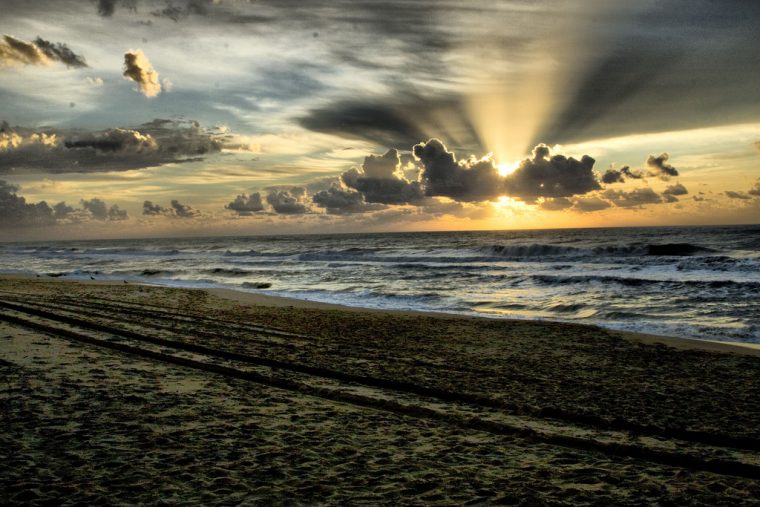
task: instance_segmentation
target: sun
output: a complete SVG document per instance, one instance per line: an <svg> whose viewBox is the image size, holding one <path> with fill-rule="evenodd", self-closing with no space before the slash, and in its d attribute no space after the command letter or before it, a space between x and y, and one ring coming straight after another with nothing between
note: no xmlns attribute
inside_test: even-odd
<svg viewBox="0 0 760 507"><path fill-rule="evenodd" d="M519 161L514 163L506 164L500 164L496 166L499 173L502 177L506 176L514 172L519 166Z"/></svg>

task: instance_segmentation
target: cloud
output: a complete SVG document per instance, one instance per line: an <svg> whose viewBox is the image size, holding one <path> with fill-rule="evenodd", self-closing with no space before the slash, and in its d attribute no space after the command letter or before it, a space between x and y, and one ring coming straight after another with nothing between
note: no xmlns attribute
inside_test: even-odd
<svg viewBox="0 0 760 507"><path fill-rule="evenodd" d="M80 68L88 66L83 56L75 54L66 44L50 42L39 37L30 43L9 35L4 35L0 42L0 65L11 65L15 64L30 65L47 65L54 62L62 63L69 67Z"/></svg>
<svg viewBox="0 0 760 507"><path fill-rule="evenodd" d="M706 0L671 0L666 2L633 2L615 5L613 9L606 9L608 2L592 7L593 23L584 24L585 50L573 49L566 63L566 78L559 91L564 99L535 139L566 144L576 141L614 137L643 132L664 132L712 125L738 123L757 116L759 106L748 83L756 83L760 78L760 67L749 64L760 49L760 40L754 35L760 20L760 10L755 2L743 0L710 1Z"/></svg>
<svg viewBox="0 0 760 507"><path fill-rule="evenodd" d="M752 199L752 197L746 193L742 192L730 191L725 191L725 195L731 199L748 200Z"/></svg>
<svg viewBox="0 0 760 507"><path fill-rule="evenodd" d="M674 184L676 185L670 185L663 191L663 195L673 195L671 196L687 195L688 191L686 187L679 183Z"/></svg>
<svg viewBox="0 0 760 507"><path fill-rule="evenodd" d="M29 172L59 173L78 172L99 172L138 169L170 163L177 163L201 160L203 156L220 152L228 146L239 149L240 143L236 136L202 128L196 121L174 121L158 119L134 128L116 128L99 131L68 130L51 128L36 130L9 126L5 123L0 124L0 174L21 170Z"/></svg>
<svg viewBox="0 0 760 507"><path fill-rule="evenodd" d="M306 194L304 187L293 187L289 190L273 190L267 195L266 200L276 213L293 215L300 214L304 214L309 212L308 207L300 201Z"/></svg>
<svg viewBox="0 0 760 507"><path fill-rule="evenodd" d="M748 192L749 195L760 197L760 177L756 182L755 184Z"/></svg>
<svg viewBox="0 0 760 507"><path fill-rule="evenodd" d="M116 128L96 133L89 133L82 136L76 136L76 134L64 141L64 147L68 149L85 149L90 148L97 154L120 153L124 154L145 153L158 150L158 142L149 134L143 134L135 130Z"/></svg>
<svg viewBox="0 0 760 507"><path fill-rule="evenodd" d="M200 212L187 205L180 203L177 199L171 200L170 204L174 214L174 216L181 218L192 218L198 216Z"/></svg>
<svg viewBox="0 0 760 507"><path fill-rule="evenodd" d="M431 139L427 142L418 144L413 147L413 154L423 163L422 179L425 189L425 196L442 196L451 198L458 201L473 202L492 200L503 194L503 181L492 161L488 158L477 160L473 158L457 161L455 154L449 151L445 145L438 139Z"/></svg>
<svg viewBox="0 0 760 507"><path fill-rule="evenodd" d="M170 202L170 207L166 207L146 199L143 203L142 216L165 216L181 218L192 218L200 215L199 211L175 199Z"/></svg>
<svg viewBox="0 0 760 507"><path fill-rule="evenodd" d="M573 209L582 212L590 212L599 211L611 207L611 203L597 196L591 196L589 197L582 197L575 199Z"/></svg>
<svg viewBox="0 0 760 507"><path fill-rule="evenodd" d="M663 153L656 157L652 155L649 156L646 162L649 169L647 174L650 176L654 176L666 181L671 177L679 175L679 171L671 165L667 163L669 157L668 153Z"/></svg>
<svg viewBox="0 0 760 507"><path fill-rule="evenodd" d="M601 179L602 183L606 184L621 183L625 182L625 177L633 179L640 179L644 178L644 174L640 171L634 171L628 166L624 166L619 170L609 169L603 174Z"/></svg>
<svg viewBox="0 0 760 507"><path fill-rule="evenodd" d="M560 154L551 155L551 149L545 145L539 145L534 148L532 158L525 159L521 162L516 170L505 178L505 188L508 195L515 196L527 201L532 201L539 197L567 197L575 195L581 195L601 188L593 171L595 160L587 155L583 156L580 161Z"/></svg>
<svg viewBox="0 0 760 507"><path fill-rule="evenodd" d="M81 204L84 210L88 211L93 218L100 221L111 220L123 220L128 218L127 212L125 210L121 210L118 205L113 205L109 208L103 200L97 198L93 198L88 200L81 200Z"/></svg>
<svg viewBox="0 0 760 507"><path fill-rule="evenodd" d="M407 180L401 168L401 164L398 152L394 149L391 149L382 156L368 155L360 169L354 168L341 174L341 180L346 186L359 192L367 203L394 204L413 204L421 202L425 197L419 182Z"/></svg>
<svg viewBox="0 0 760 507"><path fill-rule="evenodd" d="M98 0L98 14L104 17L108 17L112 16L115 10L115 7L117 0Z"/></svg>
<svg viewBox="0 0 760 507"><path fill-rule="evenodd" d="M115 12L117 4L126 9L136 12L137 8L137 0L97 0L97 6L98 14L103 17L111 17Z"/></svg>
<svg viewBox="0 0 760 507"><path fill-rule="evenodd" d="M158 204L154 204L152 201L146 200L143 203L143 209L142 214L151 216L160 215L164 215L171 214L171 210L162 206Z"/></svg>
<svg viewBox="0 0 760 507"><path fill-rule="evenodd" d="M105 221L119 221L128 219L128 213L117 205L108 206L103 200L96 198L80 201L83 208L75 208L62 201L50 207L45 200L37 203L27 203L25 198L17 195L20 188L0 179L0 228L28 227L39 226L53 226L58 224L74 222L82 222L90 220Z"/></svg>
<svg viewBox="0 0 760 507"><path fill-rule="evenodd" d="M4 180L0 180L0 216L3 218L0 221L0 228L9 228L25 226L29 226L50 225L55 224L54 212L47 203L43 201L36 203L27 203L25 198L17 195L19 187L8 183Z"/></svg>
<svg viewBox="0 0 760 507"><path fill-rule="evenodd" d="M123 76L137 83L140 90L147 97L155 97L161 92L162 88L158 73L153 68L147 57L140 48L135 50L129 50L124 56L124 69Z"/></svg>
<svg viewBox="0 0 760 507"><path fill-rule="evenodd" d="M638 188L628 192L624 191L608 189L600 195L609 200L617 206L626 208L641 207L647 204L657 204L662 202L662 198L649 187Z"/></svg>
<svg viewBox="0 0 760 507"><path fill-rule="evenodd" d="M161 17L171 19L172 21L177 22L186 18L192 14L201 15L206 15L208 12L206 6L210 2L202 0L188 0L184 6L177 5L172 3L168 3L165 8L151 12L154 17ZM218 1L213 3L219 3Z"/></svg>
<svg viewBox="0 0 760 507"><path fill-rule="evenodd" d="M53 61L57 61L62 63L69 67L73 67L77 68L88 67L87 63L83 57L74 53L66 44L47 41L39 37L33 42L45 55L48 58Z"/></svg>
<svg viewBox="0 0 760 507"><path fill-rule="evenodd" d="M479 137L475 130L463 99L458 96L432 97L419 95L412 89L395 90L393 95L385 97L350 101L338 101L326 106L311 109L303 116L297 119L299 125L312 131L340 136L344 138L365 140L377 145L389 148L412 145L422 140L444 135L458 140L457 146L469 150L483 150ZM441 118L446 118L446 124L441 126Z"/></svg>
<svg viewBox="0 0 760 507"><path fill-rule="evenodd" d="M239 215L246 216L263 211L264 207L260 193L256 192L249 195L243 194L239 195L231 202L225 206L225 208L234 211Z"/></svg>
<svg viewBox="0 0 760 507"><path fill-rule="evenodd" d="M622 171L618 171L613 169L609 169L602 175L601 179L602 183L607 184L611 184L620 182L621 183L625 181L623 177Z"/></svg>
<svg viewBox="0 0 760 507"><path fill-rule="evenodd" d="M597 196L590 196L586 197L582 196L581 197L569 198L563 197L543 199L539 206L544 210L553 211L564 210L568 209L584 213L598 211L611 207L611 203Z"/></svg>
<svg viewBox="0 0 760 507"><path fill-rule="evenodd" d="M363 213L381 210L388 208L384 204L376 203L367 203L362 193L353 191L346 191L336 187L332 187L327 190L323 190L316 193L311 199L318 207L325 208L328 214L341 215L357 213Z"/></svg>

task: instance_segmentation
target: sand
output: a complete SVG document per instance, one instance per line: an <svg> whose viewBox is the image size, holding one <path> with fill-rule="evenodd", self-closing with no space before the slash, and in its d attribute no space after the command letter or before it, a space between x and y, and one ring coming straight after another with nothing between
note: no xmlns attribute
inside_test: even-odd
<svg viewBox="0 0 760 507"><path fill-rule="evenodd" d="M260 504L373 504L394 503L457 504L730 505L753 504L760 495L760 360L756 349L735 345L626 334L581 325L483 319L404 312L368 311L225 291L172 289L129 284L75 283L59 279L2 277L0 289L0 503L5 504Z"/></svg>

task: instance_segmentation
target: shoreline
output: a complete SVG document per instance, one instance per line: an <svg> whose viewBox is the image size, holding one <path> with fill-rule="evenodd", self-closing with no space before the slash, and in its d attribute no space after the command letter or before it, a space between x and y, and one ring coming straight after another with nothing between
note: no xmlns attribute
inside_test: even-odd
<svg viewBox="0 0 760 507"><path fill-rule="evenodd" d="M285 307L319 310L334 310L350 312L404 316L421 316L444 319L467 319L512 322L534 322L602 330L614 334L623 339L647 345L663 345L680 350L699 350L711 352L733 353L760 357L760 344L753 343L681 337L620 330L599 325L548 319L526 319L484 316L431 311L371 308L352 306L336 303L329 303L289 297L248 292L231 288L222 288L216 287L208 288L165 285L140 281L131 281L128 285L165 288L204 292L243 305L248 305L280 308ZM61 277L53 277L42 275L36 276L21 274L0 273L0 282L7 280L24 280L29 281L91 285L101 285L121 287L123 285L113 280L84 280Z"/></svg>

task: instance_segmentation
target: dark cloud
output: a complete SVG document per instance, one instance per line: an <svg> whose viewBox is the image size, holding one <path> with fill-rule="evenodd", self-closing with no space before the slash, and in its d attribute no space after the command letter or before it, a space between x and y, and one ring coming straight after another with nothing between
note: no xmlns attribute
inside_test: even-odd
<svg viewBox="0 0 760 507"><path fill-rule="evenodd" d="M33 42L24 41L5 34L0 42L0 65L22 64L27 65L44 65L54 62L60 62L69 67L79 68L88 66L83 56L75 54L66 44L47 41L39 37Z"/></svg>
<svg viewBox="0 0 760 507"><path fill-rule="evenodd" d="M531 203L541 197L547 198L566 197L583 194L601 188L593 171L594 159L584 155L580 161L558 154L552 155L549 147L545 145L535 146L532 157L522 161L514 172L503 178L490 158L457 160L455 154L449 151L440 140L432 139L425 143L414 145L413 154L423 163L422 181L426 196L444 196L458 201L473 202L491 200L505 194Z"/></svg>
<svg viewBox="0 0 760 507"><path fill-rule="evenodd" d="M36 203L27 203L25 198L17 195L19 187L8 183L4 180L0 180L0 218L0 228L8 228L28 226L50 225L55 224L54 212L47 203L43 201Z"/></svg>
<svg viewBox="0 0 760 507"><path fill-rule="evenodd" d="M102 17L111 17L115 13L117 5L125 9L136 12L137 8L137 0L97 0L97 8L98 14Z"/></svg>
<svg viewBox="0 0 760 507"><path fill-rule="evenodd" d="M140 90L146 97L155 97L163 90L159 79L159 75L155 70L146 56L141 49L127 51L124 56L124 69L123 76L137 83Z"/></svg>
<svg viewBox="0 0 760 507"><path fill-rule="evenodd" d="M413 146L413 153L423 164L422 180L426 196L442 196L451 198L455 200L470 202L492 200L503 194L503 181L493 163L490 159L469 159L457 161L454 153L449 151L439 139L430 139L429 141Z"/></svg>
<svg viewBox="0 0 760 507"><path fill-rule="evenodd" d="M117 0L98 0L98 4L97 6L99 15L105 17L111 17L114 13Z"/></svg>
<svg viewBox="0 0 760 507"><path fill-rule="evenodd" d="M45 55L49 59L63 63L69 67L73 67L80 68L88 66L84 58L80 55L75 54L66 44L49 42L39 37L33 42Z"/></svg>
<svg viewBox="0 0 760 507"><path fill-rule="evenodd" d="M394 149L391 149L382 156L368 155L360 169L354 168L341 174L341 179L346 186L361 193L365 201L369 203L392 204L413 204L421 202L425 197L419 182L407 180L401 169L401 164L398 152Z"/></svg>
<svg viewBox="0 0 760 507"><path fill-rule="evenodd" d="M315 205L325 209L328 214L343 215L347 214L362 213L381 210L388 207L378 203L367 203L362 193L353 191L346 191L336 187L332 187L327 190L323 190L315 194L312 198Z"/></svg>
<svg viewBox="0 0 760 507"><path fill-rule="evenodd" d="M171 214L171 210L162 206L158 204L154 204L152 201L146 200L143 203L143 209L142 214L151 216L160 215L164 215Z"/></svg>
<svg viewBox="0 0 760 507"><path fill-rule="evenodd" d="M508 195L515 196L527 201L532 201L539 197L565 197L584 194L601 188L593 171L595 160L587 155L583 156L580 161L557 154L552 156L550 148L545 145L537 145L533 151L533 157L522 161L516 170L505 178L505 188Z"/></svg>
<svg viewBox="0 0 760 507"><path fill-rule="evenodd" d="M339 101L324 107L312 109L304 116L297 119L298 123L309 130L336 135L346 138L366 140L383 147L392 148L416 144L422 139L429 139L437 136L455 140L454 144L457 149L472 151L484 151L472 122L468 111L461 97L432 97L419 95L409 90L398 90L394 95L379 99Z"/></svg>
<svg viewBox="0 0 760 507"><path fill-rule="evenodd" d="M730 191L725 191L725 195L728 197L732 199L747 200L752 199L752 197L746 193L742 192Z"/></svg>
<svg viewBox="0 0 760 507"><path fill-rule="evenodd" d="M236 196L234 200L225 206L225 208L236 212L237 214L245 216L260 212L264 210L264 206L260 193L256 192L249 195L244 194Z"/></svg>
<svg viewBox="0 0 760 507"><path fill-rule="evenodd" d="M667 163L669 157L668 153L663 153L656 157L652 155L649 156L646 162L648 169L648 175L657 177L663 180L667 180L671 177L678 176L679 173L675 167Z"/></svg>
<svg viewBox="0 0 760 507"><path fill-rule="evenodd" d="M662 198L649 187L638 188L628 192L624 191L607 189L601 195L617 206L626 208L639 207L649 204L657 204L662 202Z"/></svg>
<svg viewBox="0 0 760 507"><path fill-rule="evenodd" d="M176 200L171 200L169 208L145 199L143 203L143 208L142 215L147 216L165 216L181 218L192 218L200 215L200 212L188 205L182 203L175 199Z"/></svg>
<svg viewBox="0 0 760 507"><path fill-rule="evenodd" d="M180 203L177 199L171 200L170 205L173 211L174 216L181 218L192 218L197 216L201 213L188 205Z"/></svg>
<svg viewBox="0 0 760 507"><path fill-rule="evenodd" d="M66 204L64 201L58 203L53 206L53 210L54 216L56 220L62 220L67 218L72 215L76 212L75 208Z"/></svg>
<svg viewBox="0 0 760 507"><path fill-rule="evenodd" d="M88 211L93 219L102 221L109 220L123 220L128 218L127 212L125 210L121 210L118 205L113 205L110 207L102 200L97 198L93 198L88 200L81 200L81 204L84 210Z"/></svg>
<svg viewBox="0 0 760 507"><path fill-rule="evenodd" d="M645 132L659 132L750 121L758 116L760 105L756 100L756 88L749 84L760 82L760 66L756 65L756 56L760 50L760 39L755 35L760 22L760 3L746 0L671 0L664 2L630 3L639 12L632 16L625 14L594 23L584 35L591 44L585 54L589 59L577 69L568 68L571 82L560 91L569 100L547 120L545 127L537 132L536 140L563 143Z"/></svg>
<svg viewBox="0 0 760 507"><path fill-rule="evenodd" d="M299 124L305 128L313 131L338 135L348 138L368 140L381 146L389 147L398 146L409 146L421 139L426 137L422 131L414 125L402 107L395 107L391 105L375 104L369 104L358 102L340 102L330 106L309 111L308 115L298 119Z"/></svg>
<svg viewBox="0 0 760 507"><path fill-rule="evenodd" d="M138 169L165 164L200 160L205 155L216 153L229 146L237 146L234 137L202 128L197 122L183 121L155 120L134 128L119 128L90 132L77 130L47 129L35 130L9 126L4 123L0 129L0 174L18 171L50 173L93 172Z"/></svg>
<svg viewBox="0 0 760 507"><path fill-rule="evenodd" d="M670 195L674 196L687 195L688 191L686 187L679 183L669 186L663 191L663 195Z"/></svg>
<svg viewBox="0 0 760 507"><path fill-rule="evenodd" d="M266 200L276 213L281 214L304 214L309 212L308 207L299 199L305 197L305 189L301 187L294 187L289 190L273 190L267 195Z"/></svg>
<svg viewBox="0 0 760 507"><path fill-rule="evenodd" d="M602 183L606 184L621 183L625 181L623 175L622 170L620 171L612 169L608 169L602 176L601 179Z"/></svg>

